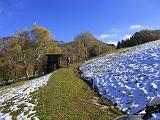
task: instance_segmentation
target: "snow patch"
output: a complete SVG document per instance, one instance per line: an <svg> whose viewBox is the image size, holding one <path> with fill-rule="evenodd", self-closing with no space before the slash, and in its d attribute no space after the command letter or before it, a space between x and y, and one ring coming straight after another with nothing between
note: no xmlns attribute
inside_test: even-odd
<svg viewBox="0 0 160 120"><path fill-rule="evenodd" d="M21 109L21 112L17 117L18 120L22 120L27 119L27 120L32 119L38 119L38 116L36 115L36 111L34 111L34 108L38 103L36 99L35 98L34 102L30 95L30 93L31 93L37 90L41 87L47 84L47 82L49 79L51 75L52 74L48 74L48 75L43 76L26 82L26 83L20 86L12 88L7 89L3 91L4 92L0 94L0 119L4 120L8 120L12 119L11 113L16 111L20 109L19 106L23 105L24 107L22 111ZM4 113L4 112L8 103L10 103L11 104L7 110L10 112Z"/></svg>
<svg viewBox="0 0 160 120"><path fill-rule="evenodd" d="M85 62L80 69L83 73L83 77L87 80L94 83L92 84L97 87L99 94L100 94L104 97L112 101L113 104L117 104L118 108L126 113L131 115L138 112L140 110L145 107L145 105L150 102L152 98L156 96L160 96L160 83L160 40L148 43L138 46L126 49L125 51L121 51L116 53L109 54L103 57L94 59L89 61ZM154 114L154 116L158 116L160 114Z"/></svg>

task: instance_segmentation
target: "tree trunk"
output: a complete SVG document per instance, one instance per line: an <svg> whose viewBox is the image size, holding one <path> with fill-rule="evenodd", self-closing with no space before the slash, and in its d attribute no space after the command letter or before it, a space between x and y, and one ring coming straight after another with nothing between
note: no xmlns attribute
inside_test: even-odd
<svg viewBox="0 0 160 120"><path fill-rule="evenodd" d="M36 70L34 70L33 73L34 79L36 76Z"/></svg>
<svg viewBox="0 0 160 120"><path fill-rule="evenodd" d="M34 66L33 72L33 76L36 77L36 73L38 69L38 65L36 63Z"/></svg>
<svg viewBox="0 0 160 120"><path fill-rule="evenodd" d="M25 74L26 80L29 80L28 71L27 73L27 68L23 69L25 70Z"/></svg>
<svg viewBox="0 0 160 120"><path fill-rule="evenodd" d="M28 68L27 65L26 61L24 61L24 66L25 76L28 81L29 78L27 68Z"/></svg>

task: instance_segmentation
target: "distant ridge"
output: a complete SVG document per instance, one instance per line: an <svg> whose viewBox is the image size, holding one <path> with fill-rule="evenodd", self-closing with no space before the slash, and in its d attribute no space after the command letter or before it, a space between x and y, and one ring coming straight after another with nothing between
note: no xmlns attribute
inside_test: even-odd
<svg viewBox="0 0 160 120"><path fill-rule="evenodd" d="M15 42L14 37L12 36L8 36L10 37L6 37L0 38L0 51L3 51L1 50L6 51L7 50L9 46L13 45Z"/></svg>
<svg viewBox="0 0 160 120"><path fill-rule="evenodd" d="M142 44L153 41L158 40L160 39L160 30L142 30L139 32L134 33L132 37L128 39L124 40L118 42L117 47L117 49L123 48L130 47Z"/></svg>

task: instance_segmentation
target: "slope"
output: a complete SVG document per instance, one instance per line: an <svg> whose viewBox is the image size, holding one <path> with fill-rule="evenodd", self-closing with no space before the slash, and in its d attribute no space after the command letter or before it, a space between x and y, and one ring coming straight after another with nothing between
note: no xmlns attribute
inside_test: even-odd
<svg viewBox="0 0 160 120"><path fill-rule="evenodd" d="M112 101L112 103L117 105L119 109L128 114L132 114L136 113L140 110L156 96L160 96L160 88L157 86L160 86L160 40L148 43L134 47L118 51L115 53L110 54L100 58L98 58L88 61L82 65L81 70L85 79L93 83L94 86L97 87L99 93L104 97Z"/></svg>

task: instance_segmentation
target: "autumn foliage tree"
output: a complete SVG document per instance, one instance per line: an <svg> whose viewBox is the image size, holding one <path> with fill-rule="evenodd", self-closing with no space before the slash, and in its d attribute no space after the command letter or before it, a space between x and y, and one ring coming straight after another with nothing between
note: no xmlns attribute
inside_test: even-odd
<svg viewBox="0 0 160 120"><path fill-rule="evenodd" d="M114 45L110 45L102 42L100 41L96 38L89 32L84 32L79 34L75 37L73 42L68 43L64 44L63 49L64 52L63 52L65 56L67 56L71 57L72 60L77 62L78 61L80 62L99 55L113 50L115 49L115 46Z"/></svg>
<svg viewBox="0 0 160 120"><path fill-rule="evenodd" d="M33 75L35 76L38 69L40 69L40 66L43 64L44 60L46 54L51 53L61 53L61 49L58 47L57 46L55 42L53 41L52 40L50 32L46 29L46 28L35 25L33 25L31 33L33 44L34 45L33 50L33 58L32 56L33 60L32 59L33 63Z"/></svg>
<svg viewBox="0 0 160 120"><path fill-rule="evenodd" d="M74 44L76 51L77 49L77 55L81 57L82 60L86 60L90 58L94 57L107 52L111 50L113 48L114 50L114 46L106 44L102 42L101 42L90 33L89 32L86 32L82 33L76 36L75 39L75 46Z"/></svg>
<svg viewBox="0 0 160 120"><path fill-rule="evenodd" d="M16 80L20 78L25 76L26 79L29 79L29 75L31 75L35 76L43 73L44 71L44 67L43 67L45 63L45 55L49 53L61 53L62 51L52 39L52 37L49 31L45 28L37 25L33 25L32 29L30 30L17 31L15 35L13 40L15 41L13 45L9 46L9 50L4 53L0 53L1 57L0 59L0 63L3 63L0 65L0 69L6 70L5 71L5 73L3 72L0 73L4 77L2 78L7 80L12 79Z"/></svg>

